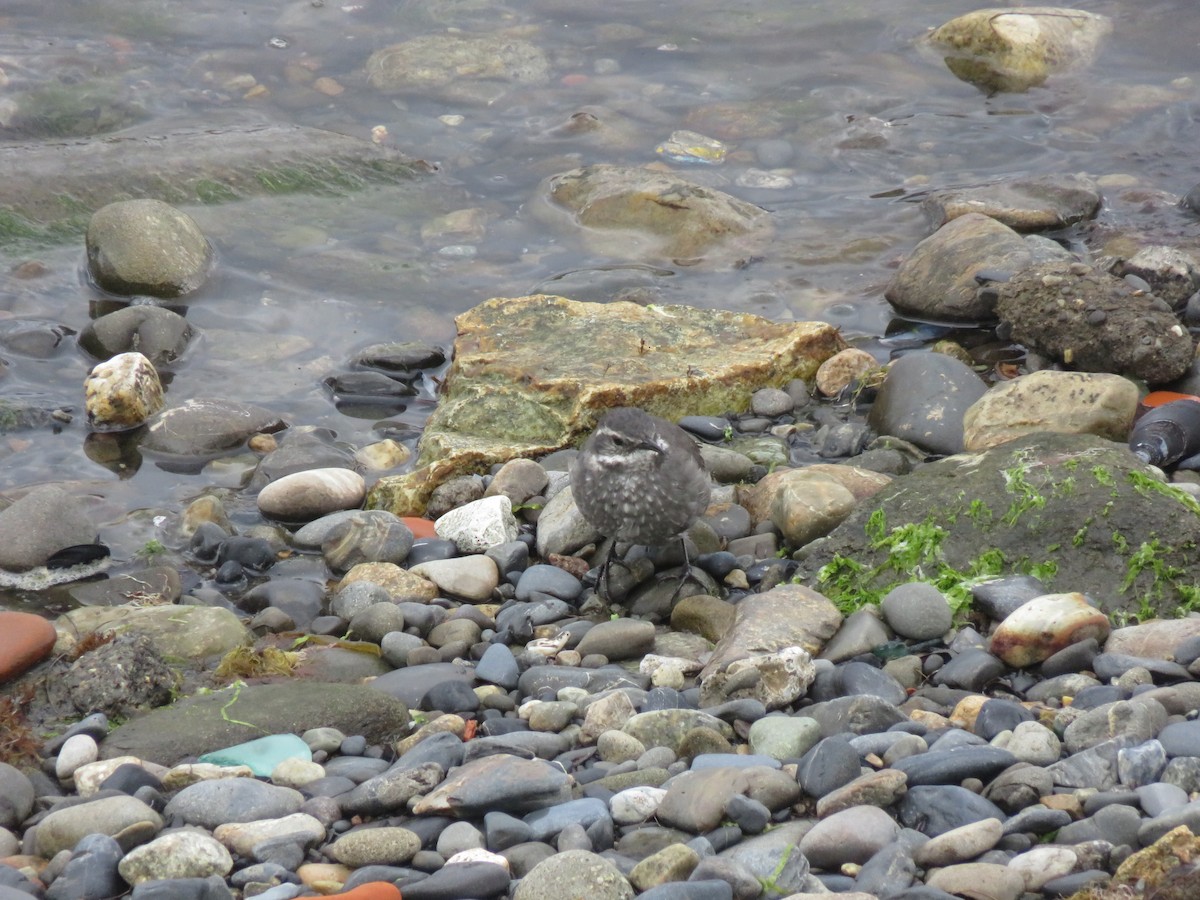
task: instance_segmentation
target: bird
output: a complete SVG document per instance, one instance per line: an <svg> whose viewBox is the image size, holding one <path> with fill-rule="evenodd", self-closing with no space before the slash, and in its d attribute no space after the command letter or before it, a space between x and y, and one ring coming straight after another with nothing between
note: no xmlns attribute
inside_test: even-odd
<svg viewBox="0 0 1200 900"><path fill-rule="evenodd" d="M710 500L710 481L697 445L681 427L634 407L619 407L607 412L583 445L571 470L572 497L583 518L604 536L616 541L658 548L681 535L705 512ZM614 551L611 544L608 557L602 565L600 579L607 592L607 575ZM684 584L691 570L685 554Z"/></svg>

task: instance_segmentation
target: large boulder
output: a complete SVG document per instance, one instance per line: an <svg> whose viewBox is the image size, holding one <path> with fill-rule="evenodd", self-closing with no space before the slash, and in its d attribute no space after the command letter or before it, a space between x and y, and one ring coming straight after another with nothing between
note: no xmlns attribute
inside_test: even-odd
<svg viewBox="0 0 1200 900"><path fill-rule="evenodd" d="M1200 505L1186 493L1163 482L1159 470L1142 465L1125 447L1096 436L1037 433L979 453L964 453L935 462L893 482L876 503L862 503L845 523L824 540L809 545L804 563L808 581L835 603L853 599L859 603L880 597L896 584L928 579L949 590L967 577L1034 571L1052 590L1084 592L1106 612L1135 611L1141 617L1149 614L1176 615L1197 598L1197 583L1189 577L1200 538Z"/></svg>

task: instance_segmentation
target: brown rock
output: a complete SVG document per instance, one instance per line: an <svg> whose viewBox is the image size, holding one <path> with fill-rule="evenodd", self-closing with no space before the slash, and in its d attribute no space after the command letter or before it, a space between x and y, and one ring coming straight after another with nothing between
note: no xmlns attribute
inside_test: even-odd
<svg viewBox="0 0 1200 900"><path fill-rule="evenodd" d="M377 584L387 590L394 602L412 602L427 603L437 597L438 589L434 583L392 563L372 562L357 564L346 574L338 585L337 590L357 581L366 581Z"/></svg>
<svg viewBox="0 0 1200 900"><path fill-rule="evenodd" d="M615 240L629 254L652 259L699 258L732 238L760 243L770 234L770 218L764 209L710 187L690 182L671 172L612 165L590 165L553 176L544 186L551 202L572 213L575 221L587 231L586 238L591 246L601 248Z"/></svg>
<svg viewBox="0 0 1200 900"><path fill-rule="evenodd" d="M799 585L785 583L763 594L746 596L737 606L734 625L718 643L700 676L702 695L713 699L734 696L753 696L772 708L786 705L802 694L815 676L810 655L817 653L842 623L842 614L821 594ZM749 670L757 670L758 680L748 679L742 683Z"/></svg>
<svg viewBox="0 0 1200 900"><path fill-rule="evenodd" d="M818 368L815 379L816 386L823 395L830 397L836 396L857 380L862 378L874 370L880 370L881 366L872 354L857 348L847 348L829 358Z"/></svg>
<svg viewBox="0 0 1200 900"><path fill-rule="evenodd" d="M1085 176L1073 174L1015 178L995 184L935 191L922 202L922 207L939 226L950 220L969 213L986 215L1016 230L1029 232L1060 228L1093 217L1099 209L1102 199L1096 184Z"/></svg>
<svg viewBox="0 0 1200 900"><path fill-rule="evenodd" d="M36 614L3 610L0 614L0 684L14 679L50 655L57 640L57 632L51 623Z"/></svg>
<svg viewBox="0 0 1200 900"><path fill-rule="evenodd" d="M1191 368L1194 352L1191 336L1176 318L1170 307L1114 275L1076 263L1058 261L1032 266L995 285L998 296L995 313L1012 328L1012 339L1035 351L1083 371L1115 373L1145 380L1149 385L1164 384L1183 376Z"/></svg>
<svg viewBox="0 0 1200 900"><path fill-rule="evenodd" d="M1200 635L1200 619L1185 619L1154 620L1112 631L1104 645L1105 652L1155 659L1173 660L1176 648L1187 640Z"/></svg>
<svg viewBox="0 0 1200 900"><path fill-rule="evenodd" d="M1031 257L1025 241L1012 229L984 215L970 213L954 219L919 244L900 266L885 292L886 298L899 312L947 320L975 322L992 318L994 312L979 296L975 273L988 269L1007 271L1023 269L1031 263Z"/></svg>

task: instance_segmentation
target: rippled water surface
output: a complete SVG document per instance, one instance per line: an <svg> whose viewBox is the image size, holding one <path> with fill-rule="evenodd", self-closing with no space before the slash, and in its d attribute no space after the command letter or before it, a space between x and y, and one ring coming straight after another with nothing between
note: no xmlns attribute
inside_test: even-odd
<svg viewBox="0 0 1200 900"><path fill-rule="evenodd" d="M881 294L896 261L928 232L916 200L924 190L1017 174L1081 171L1121 187L1181 194L1198 181L1195 5L1189 0L1082 2L1081 7L1113 17L1115 31L1087 73L1060 77L1026 94L986 96L917 48L925 31L977 6L958 0L817 0L541 2L314 0L233 3L228 0L8 0L0 9L0 142L36 143L117 130L278 121L379 138L441 170L421 188L378 188L332 197L280 197L190 209L220 253L217 273L185 310L206 336L170 377L168 403L194 396L225 397L267 405L293 424L325 426L353 447L421 425L433 402L434 384L388 421L339 413L320 383L357 348L379 340L420 340L451 346L454 315L489 297L544 291L592 301L615 297L738 309L780 320L822 318L865 340L885 334L891 316ZM767 208L776 222L773 242L753 259L680 263L592 250L547 210L538 184L547 176L587 163L648 164L672 131L685 128L722 140L731 150L723 166L688 166L685 175ZM81 384L91 364L68 337L49 359L10 355L0 393L39 397L77 412L63 428L12 432L0 438L0 490L47 479L95 481L99 515L118 560L155 533L151 518L201 493L214 473L168 473L152 462L110 469L86 453ZM553 69L547 84L503 86L484 99L381 94L367 83L364 65L373 50L446 30L522 38L547 52ZM0 249L0 315L81 329L105 299L82 276L82 240L70 245ZM754 168L785 176L791 185L769 190L745 186ZM471 228L455 234L437 226L440 215L468 209ZM31 258L46 266L39 278L7 274ZM1110 197L1111 215L1137 216L1136 204ZM577 112L600 127L581 131Z"/></svg>

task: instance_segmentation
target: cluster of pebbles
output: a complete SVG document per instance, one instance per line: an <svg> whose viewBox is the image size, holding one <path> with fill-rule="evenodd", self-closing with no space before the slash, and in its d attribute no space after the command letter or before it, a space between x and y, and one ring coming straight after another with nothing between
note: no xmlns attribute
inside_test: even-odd
<svg viewBox="0 0 1200 900"><path fill-rule="evenodd" d="M614 571L609 597L598 596L590 564L606 549L569 501L566 454L508 463L487 478L452 481L434 496L435 534L421 537L418 523L380 511L336 510L361 488L299 493L313 521L294 533L293 547L344 575L330 595L304 613L298 604L259 608L251 621L264 642L278 632L342 635L375 644L387 669L369 684L412 709L411 729L385 742L316 725L218 750L182 747L171 767L107 752L108 719L95 714L44 745L42 770L0 769L0 900L32 895L57 900L256 897L275 900L319 894L416 900L618 898L745 900L837 894L855 898L944 898L1101 897L1121 883L1136 897L1158 878L1179 897L1200 895L1199 874L1183 863L1200 850L1190 829L1200 828L1200 686L1200 619L1116 628L1080 594L1052 594L1028 576L977 585L971 621L955 620L949 600L926 583L902 584L875 606L843 616L825 597L791 582L796 563L776 556L778 536L740 504L734 487L717 487L710 513L691 530L693 568L685 573L677 551L633 548ZM195 524L189 551L194 566L233 580L270 571L264 537L233 536L212 521ZM802 387L760 393L745 420L685 420L684 425L711 439L794 431ZM865 426L831 417L810 441L791 441L792 455L820 454L823 437L865 445ZM766 468L744 455L729 480L759 478ZM707 456L712 469L732 466L733 450Z"/></svg>

